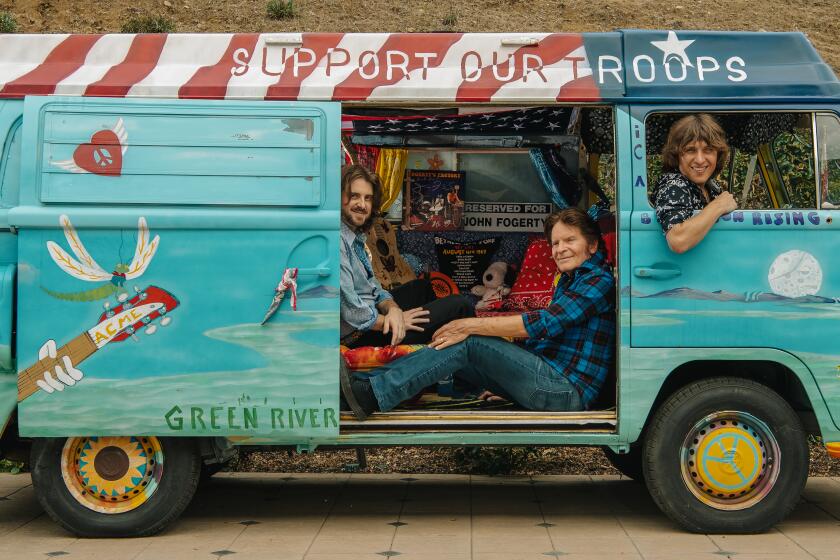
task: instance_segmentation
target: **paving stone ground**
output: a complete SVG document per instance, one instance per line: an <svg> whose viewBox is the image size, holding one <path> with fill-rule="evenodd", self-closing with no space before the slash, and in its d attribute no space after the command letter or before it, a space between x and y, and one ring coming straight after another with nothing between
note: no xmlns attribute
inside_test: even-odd
<svg viewBox="0 0 840 560"><path fill-rule="evenodd" d="M232 473L216 475L208 485L201 488L187 511L168 531L155 537L138 539L77 539L53 523L38 505L28 475L0 474L0 560L65 559L176 560L180 559L235 560L331 560L382 559L410 560L605 559L752 560L840 559L840 478L810 478L800 504L788 519L763 535L694 535L680 530L658 511L642 485L614 476L565 476L497 477L445 475L293 474Z"/></svg>

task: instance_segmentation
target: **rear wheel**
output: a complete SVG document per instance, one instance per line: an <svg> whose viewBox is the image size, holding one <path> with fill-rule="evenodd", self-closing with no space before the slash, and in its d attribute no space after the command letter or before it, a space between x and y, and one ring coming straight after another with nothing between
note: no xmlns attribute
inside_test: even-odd
<svg viewBox="0 0 840 560"><path fill-rule="evenodd" d="M648 488L654 500L664 513L688 530L707 533L749 533L765 531L784 518L797 503L807 479L809 457L806 437L798 417L786 401L768 387L750 380L735 378L714 378L693 383L681 389L667 400L654 416L645 442L643 466Z"/></svg>
<svg viewBox="0 0 840 560"><path fill-rule="evenodd" d="M152 535L160 531L181 514L194 494L200 474L201 460L191 440L145 436L127 437L90 437L38 439L32 445L32 478L38 500L50 516L69 531L83 537L115 537Z"/></svg>

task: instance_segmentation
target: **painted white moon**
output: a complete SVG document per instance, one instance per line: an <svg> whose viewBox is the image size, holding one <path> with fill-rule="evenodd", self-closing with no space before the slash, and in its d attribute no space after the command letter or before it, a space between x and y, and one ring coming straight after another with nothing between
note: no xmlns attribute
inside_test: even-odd
<svg viewBox="0 0 840 560"><path fill-rule="evenodd" d="M768 279L772 291L776 294L793 298L818 294L822 281L822 270L817 260L809 253L799 250L792 250L781 254L774 260L769 270Z"/></svg>

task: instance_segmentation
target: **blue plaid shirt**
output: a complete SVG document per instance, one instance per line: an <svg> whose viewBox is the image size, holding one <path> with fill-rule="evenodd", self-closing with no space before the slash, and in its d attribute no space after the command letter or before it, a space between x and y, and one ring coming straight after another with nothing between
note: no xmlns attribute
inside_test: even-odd
<svg viewBox="0 0 840 560"><path fill-rule="evenodd" d="M551 302L546 309L523 313L522 317L529 337L524 344L525 348L539 355L555 369L572 382L580 394L585 408L597 396L611 366L614 352L616 322L614 277L605 264L603 255L599 251L571 273L562 276L556 288Z"/></svg>
<svg viewBox="0 0 840 560"><path fill-rule="evenodd" d="M392 298L390 293L384 290L374 274L365 249L366 234L352 230L342 219L340 234L340 261L341 265L340 284L340 334L342 338L355 331L367 331L373 326L379 314L376 307L381 302Z"/></svg>

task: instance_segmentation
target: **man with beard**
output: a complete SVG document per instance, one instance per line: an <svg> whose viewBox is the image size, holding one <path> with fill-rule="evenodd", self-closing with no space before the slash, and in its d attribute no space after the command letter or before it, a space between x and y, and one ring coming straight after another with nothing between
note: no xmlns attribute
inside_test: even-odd
<svg viewBox="0 0 840 560"><path fill-rule="evenodd" d="M407 344L424 344L430 342L432 333L445 324L455 319L474 316L473 307L469 300L458 294L437 300L429 280L415 280L394 289L392 294L384 290L374 274L365 246L366 237L381 204L382 194L379 176L358 165L349 165L342 170L341 189L342 194L341 215L341 276L340 280L341 330L342 344L350 347Z"/></svg>

